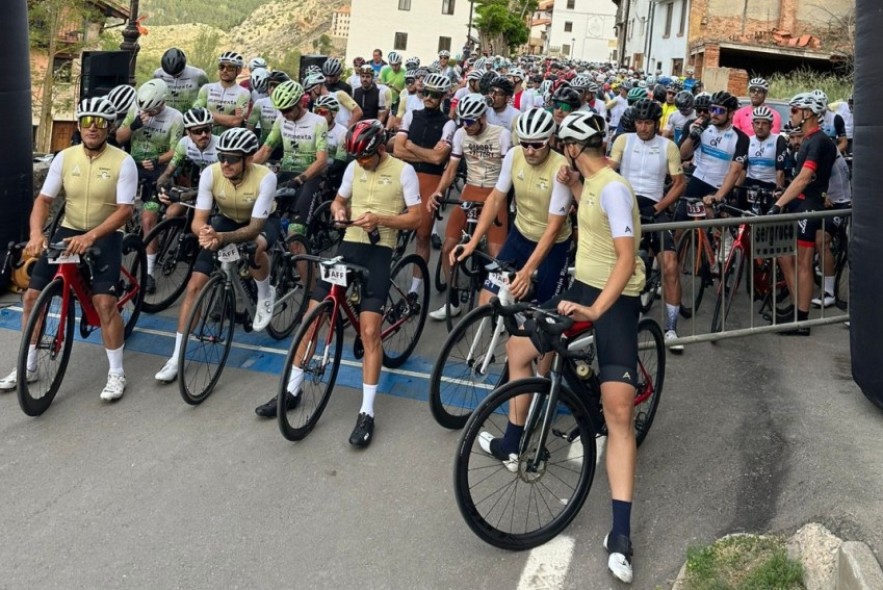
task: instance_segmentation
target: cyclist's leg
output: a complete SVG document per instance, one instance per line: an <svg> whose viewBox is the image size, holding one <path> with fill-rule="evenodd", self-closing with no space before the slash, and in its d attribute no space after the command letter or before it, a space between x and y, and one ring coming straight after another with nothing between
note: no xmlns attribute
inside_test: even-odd
<svg viewBox="0 0 883 590"><path fill-rule="evenodd" d="M829 296L833 298L835 277L836 274L835 261L832 249L833 236L839 231L839 223L836 222L841 218L825 219L824 230L816 231L816 250L820 259L820 264L822 272L823 293L820 298L813 298L812 305L824 306L825 301Z"/></svg>
<svg viewBox="0 0 883 590"><path fill-rule="evenodd" d="M92 271L92 303L100 319L102 338L109 364L108 378L107 383L100 396L104 401L112 401L120 398L123 394L126 385L123 366L124 330L124 322L118 308L117 290L122 262L122 233L114 232L94 242L96 247L102 252L93 262Z"/></svg>
<svg viewBox="0 0 883 590"><path fill-rule="evenodd" d="M416 232L416 253L422 257L425 262L429 263L430 252L431 248L430 239L435 215L424 215L421 223ZM424 211L428 202L432 197L442 176L423 173L417 173L421 198L421 206Z"/></svg>

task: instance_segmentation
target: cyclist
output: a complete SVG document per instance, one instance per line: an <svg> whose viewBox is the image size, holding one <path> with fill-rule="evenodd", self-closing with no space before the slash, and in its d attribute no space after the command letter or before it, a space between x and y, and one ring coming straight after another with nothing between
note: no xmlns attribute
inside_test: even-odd
<svg viewBox="0 0 883 590"><path fill-rule="evenodd" d="M450 63L450 52L447 50L442 50L438 52L438 63L439 73L449 78L452 86L459 84L461 77L461 71L460 66L455 63Z"/></svg>
<svg viewBox="0 0 883 590"><path fill-rule="evenodd" d="M770 210L770 214L777 214L787 207L788 213L821 210L824 206L824 195L827 190L837 154L837 145L821 130L820 123L827 109L827 103L816 93L801 93L791 98L791 124L802 129L803 140L796 158L798 174ZM797 283L794 282L795 262L793 257L783 257L778 259L783 275L793 299L796 303L798 321L808 319L813 287L813 258L817 234L821 227L819 219L803 219L798 222L797 251ZM811 331L808 326L781 333L785 335L809 336ZM790 317L782 319L789 321Z"/></svg>
<svg viewBox="0 0 883 590"><path fill-rule="evenodd" d="M395 111L398 104L400 94L404 88L405 84L405 71L402 67L402 58L399 53L392 51L387 55L388 65L381 69L378 79L383 84L390 88L392 92L392 97L391 104L393 108L390 110Z"/></svg>
<svg viewBox="0 0 883 590"><path fill-rule="evenodd" d="M689 91L680 91L675 96L675 105L678 109L671 113L664 123L662 134L666 137L673 140L678 145L684 135L684 130L688 128L688 123L696 117L696 113L694 110L695 98Z"/></svg>
<svg viewBox="0 0 883 590"><path fill-rule="evenodd" d="M336 98L338 105L336 121L343 127L343 132L362 118L362 112L360 108L349 94L342 90L337 90L332 93L325 85L326 81L324 75L320 73L308 75L304 80L304 91L309 95L311 102L315 102L319 97L332 95Z"/></svg>
<svg viewBox="0 0 883 590"><path fill-rule="evenodd" d="M374 70L370 64L365 64L359 68L359 74L360 86L354 89L353 98L362 111L362 119L376 119L385 124L387 119L391 102L391 92L380 88L375 82L375 75Z"/></svg>
<svg viewBox="0 0 883 590"><path fill-rule="evenodd" d="M759 187L771 190L783 190L785 185L785 162L787 146L787 141L782 135L770 132L774 118L771 108L765 106L755 107L753 114L753 134L750 138L747 165L744 176L744 180L741 185L747 187Z"/></svg>
<svg viewBox="0 0 883 590"><path fill-rule="evenodd" d="M427 206L439 184L451 151L451 146L456 129L456 125L442 109L443 100L450 90L451 85L449 77L440 74L429 74L424 81L423 97L424 109L408 112L402 120L395 138L395 156L411 164L416 171L423 205ZM424 215L416 234L416 251L428 264L430 253L430 238L433 222L433 215ZM415 277L415 281L423 280Z"/></svg>
<svg viewBox="0 0 883 590"><path fill-rule="evenodd" d="M846 222L846 217L833 217L830 222L825 224L824 232L817 232L817 250L823 258L822 263L824 295L812 299L811 304L816 307L829 307L835 303L834 288L836 277L835 261L831 248L832 237L841 231ZM837 157L834 164L825 201L825 207L837 210L851 208L852 191L849 167L842 153L838 152Z"/></svg>
<svg viewBox="0 0 883 590"><path fill-rule="evenodd" d="M462 127L455 132L449 161L428 205L430 211L437 207L436 199L442 196L454 180L461 159L465 158L467 174L466 182L460 198L465 201L485 201L494 188L499 178L504 158L511 145L511 133L501 126L488 123L486 113L489 106L481 94L468 94L458 103L457 114ZM442 254L442 265L445 275L450 283L451 269L450 253L459 242L466 223L465 213L459 207L454 209L447 222ZM496 256L507 239L508 209L504 207L498 216L499 225L494 225L488 232L488 249L491 256ZM433 320L445 320L447 304L429 314ZM450 311L452 317L458 316L462 309L454 303ZM457 294L452 294L451 301L458 302Z"/></svg>
<svg viewBox="0 0 883 590"><path fill-rule="evenodd" d="M335 117L340 107L337 97L333 94L327 94L318 97L314 103L313 112L317 115L324 118L328 126L328 133L326 139L326 148L328 155L325 175L336 188L339 184L348 161L345 144L347 127L336 123Z"/></svg>
<svg viewBox="0 0 883 590"><path fill-rule="evenodd" d="M287 182L295 187L301 189L292 207L293 216L291 226L293 232L304 235L313 203L314 194L318 191L321 178L326 169L328 156L327 143L328 124L324 118L308 111L302 106L303 88L297 81L290 80L276 87L271 98L279 112L271 132L263 146L258 151L254 158L255 164L262 164L267 161L275 148L282 145L284 152L281 162L280 182Z"/></svg>
<svg viewBox="0 0 883 590"><path fill-rule="evenodd" d="M196 67L187 65L186 56L182 50L173 47L165 51L161 59L161 67L154 71L153 77L164 81L169 89L169 93L166 101L169 106L183 113L192 107L202 86L209 82L206 72Z"/></svg>
<svg viewBox="0 0 883 590"><path fill-rule="evenodd" d="M108 142L112 145L128 150L128 146L117 141L116 134L117 130L121 127L132 106L135 102L137 94L135 88L127 84L115 86L109 93L106 98L110 101L114 108L116 113L116 119L111 125L108 130ZM72 143L79 143L78 141Z"/></svg>
<svg viewBox="0 0 883 590"><path fill-rule="evenodd" d="M107 144L109 127L116 117L114 106L102 97L85 99L79 103L76 114L82 143L59 152L52 161L44 184L30 214L30 238L24 252L28 256L39 258L33 269L28 288L23 297L22 330L26 326L37 297L53 278L56 270L41 253L45 250L43 231L55 198L64 190L65 214L61 226L51 239L52 243L67 242L67 254L82 254L95 245L101 253L93 259L91 280L92 302L100 317L102 339L110 366L106 384L99 397L105 401L113 401L123 396L126 385L123 367L124 324L118 310L116 292L122 261L122 229L132 215L138 175L134 160L123 151ZM36 345L30 345L28 352L25 380L30 383L38 379ZM15 370L0 381L0 390L15 390L19 377Z"/></svg>
<svg viewBox="0 0 883 590"><path fill-rule="evenodd" d="M517 206L514 223L498 256L519 269L509 288L514 297L521 299L528 295L532 282L532 273L538 270L535 299L542 303L554 297L558 281L567 262L572 231L569 216L572 200L569 188L555 177L562 166L568 166L565 157L551 149L550 140L557 126L551 113L543 109L533 109L521 115L516 125L520 144L506 153L498 181L488 197L470 241L459 251L455 249L450 252L451 263L464 260L476 249L501 209L507 207L507 195L513 187ZM480 297L480 304L488 303L491 296L499 292L499 287L487 279Z"/></svg>
<svg viewBox="0 0 883 590"><path fill-rule="evenodd" d="M280 229L279 217L275 213L276 176L266 167L253 162L259 144L254 133L244 128L234 128L223 132L218 141L218 162L205 168L200 176L198 196L191 229L198 237L200 248L179 313L175 344L172 355L155 375L155 380L166 383L173 382L177 377L178 357L184 337L185 324L195 300L213 272L213 252L226 245L254 241L257 247L250 272L257 286L258 302L252 326L255 331L263 330L270 323L275 296L269 277L270 264L268 252L278 238ZM218 207L218 214L211 215L214 206Z"/></svg>
<svg viewBox="0 0 883 590"><path fill-rule="evenodd" d="M668 208L678 201L686 186L679 150L673 141L657 134L662 108L657 102L645 98L634 105L636 132L620 135L613 144L610 156L610 163L634 188L643 223L669 222ZM662 269L665 306L665 341L677 339L677 321L680 310L681 293L680 274L672 231L651 232L648 238L650 250L658 256ZM678 353L683 352L683 345L669 345L671 351ZM665 190L666 176L670 176L672 181L669 190Z"/></svg>
<svg viewBox="0 0 883 590"><path fill-rule="evenodd" d="M657 100L662 107L662 114L659 129L663 129L670 117L680 110L676 103L677 90L672 84L667 85L658 84L656 88L658 89L658 97L662 100Z"/></svg>
<svg viewBox="0 0 883 590"><path fill-rule="evenodd" d="M362 365L363 383L363 398L356 424L349 438L350 445L366 448L373 440L374 426L374 404L383 356L380 336L383 313L388 297L392 251L395 246L397 231L417 229L422 217L417 176L412 166L387 154L385 146L385 129L378 120L364 120L348 131L346 142L347 153L355 159L347 168L339 191L332 205L332 216L339 221L352 220L336 253L349 262L361 265L369 270L368 284L363 287L359 314L360 334L365 348ZM298 405L304 370L294 365L286 392L286 406L290 409ZM314 309L329 292L330 284L320 281L311 294L308 311ZM277 404L275 397L266 404L257 408L255 413L268 417L276 416ZM379 238L375 243L370 236L379 232Z"/></svg>
<svg viewBox="0 0 883 590"><path fill-rule="evenodd" d="M186 134L178 141L173 156L165 170L160 176L157 182L157 186L167 186L181 167L188 166L192 177L187 179L198 181L199 176L204 168L217 162L217 148L219 137L211 134L212 115L207 109L196 107L189 110L183 115L182 122Z"/></svg>
<svg viewBox="0 0 883 590"><path fill-rule="evenodd" d="M352 69L353 73L348 79L347 77L346 83L354 90L361 85L361 78L360 76L361 66L366 64L364 58L356 56L353 60L353 67Z"/></svg>
<svg viewBox="0 0 883 590"><path fill-rule="evenodd" d="M387 62L383 60L382 53L381 49L374 49L372 54L373 60L366 65L370 65L372 68L373 74L375 78L379 75L383 67L383 66L387 65Z"/></svg>
<svg viewBox="0 0 883 590"><path fill-rule="evenodd" d="M503 127L511 132L515 119L521 113L509 103L514 91L514 87L511 81L507 78L503 76L497 76L491 83L488 97L491 102L490 107L487 111L487 123L493 125L498 125Z"/></svg>
<svg viewBox="0 0 883 590"><path fill-rule="evenodd" d="M326 79L326 87L331 92L343 91L352 97L353 89L351 85L344 81L339 80L343 69L339 58L330 57L322 64L322 72Z"/></svg>
<svg viewBox="0 0 883 590"><path fill-rule="evenodd" d="M819 122L822 129L836 144L839 152L845 154L848 147L848 140L845 122L842 116L828 108L828 97L822 90L813 90L817 97L826 104L826 110L824 116Z"/></svg>
<svg viewBox="0 0 883 590"><path fill-rule="evenodd" d="M239 85L236 81L243 67L243 59L242 55L233 51L225 51L218 57L219 82L204 84L200 89L196 100L192 106L206 108L212 112L215 121L213 133L219 135L227 129L241 127L246 120L251 97L250 91Z"/></svg>
<svg viewBox="0 0 883 590"><path fill-rule="evenodd" d="M592 112L596 113L606 120L607 116L607 111L605 102L602 100L595 97L599 91L599 87L595 82L589 81L582 91L581 99L582 103L581 110Z"/></svg>
<svg viewBox="0 0 883 590"><path fill-rule="evenodd" d="M401 121L408 112L424 108L422 92L423 90L423 81L417 79L416 70L408 70L405 75L405 91L401 92L397 111L395 115L396 119L396 125L400 124Z"/></svg>
<svg viewBox="0 0 883 590"><path fill-rule="evenodd" d="M749 95L750 103L738 109L733 118L733 126L749 136L754 135L753 118L753 110L758 107L763 106L767 97L769 86L767 80L760 78L754 78L749 81ZM770 109L773 115L772 133L778 135L781 129L781 117L774 109Z"/></svg>
<svg viewBox="0 0 883 590"><path fill-rule="evenodd" d="M602 117L580 110L567 116L558 129L558 135L564 146L565 156L575 168L561 167L557 180L568 185L580 205L578 212L579 235L576 254L576 272L573 287L543 305L580 321L592 321L594 325L602 402L608 426L607 467L612 499L613 525L603 544L609 552L608 567L615 577L627 583L632 581L630 522L636 463L636 445L632 414L637 372L637 327L640 311L639 296L644 284L644 266L638 254L641 228L637 202L629 183L608 166L604 154L605 123ZM483 450L504 462L510 469L517 464L517 448L524 426L530 395L510 402L509 421L503 437L495 438L489 433L480 433L480 443ZM509 378L515 380L534 376L533 361L551 349L537 338L510 337L507 343Z"/></svg>

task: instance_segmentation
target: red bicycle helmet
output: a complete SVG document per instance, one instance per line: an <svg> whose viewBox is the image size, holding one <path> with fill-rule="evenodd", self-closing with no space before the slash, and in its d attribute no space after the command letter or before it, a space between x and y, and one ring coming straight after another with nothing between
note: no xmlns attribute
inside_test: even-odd
<svg viewBox="0 0 883 590"><path fill-rule="evenodd" d="M348 154L356 158L362 158L375 155L385 140L385 130L383 125L378 119L369 119L357 122L348 132L346 138L346 150Z"/></svg>

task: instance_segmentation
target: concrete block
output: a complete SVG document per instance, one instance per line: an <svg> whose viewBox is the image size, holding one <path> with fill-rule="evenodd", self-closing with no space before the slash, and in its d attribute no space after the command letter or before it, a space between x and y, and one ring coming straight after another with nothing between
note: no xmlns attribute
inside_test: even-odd
<svg viewBox="0 0 883 590"><path fill-rule="evenodd" d="M839 551L834 590L878 590L883 589L883 571L870 548L866 543L849 541L842 544Z"/></svg>

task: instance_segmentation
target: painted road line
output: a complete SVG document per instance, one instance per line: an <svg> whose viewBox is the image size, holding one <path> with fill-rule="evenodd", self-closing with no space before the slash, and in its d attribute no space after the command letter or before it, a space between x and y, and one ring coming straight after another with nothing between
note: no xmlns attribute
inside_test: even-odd
<svg viewBox="0 0 883 590"><path fill-rule="evenodd" d="M559 536L531 551L526 562L519 580L518 590L551 590L563 587L572 557L575 543L571 537L564 535Z"/></svg>

